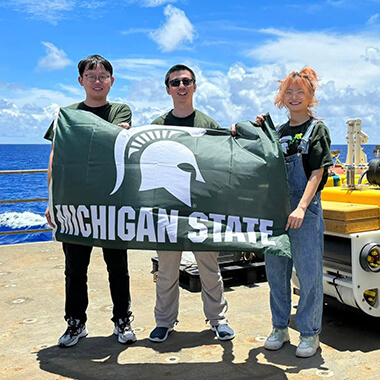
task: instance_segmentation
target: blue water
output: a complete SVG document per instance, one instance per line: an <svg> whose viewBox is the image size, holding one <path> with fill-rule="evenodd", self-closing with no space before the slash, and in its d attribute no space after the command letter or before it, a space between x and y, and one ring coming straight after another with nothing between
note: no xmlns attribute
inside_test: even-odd
<svg viewBox="0 0 380 380"><path fill-rule="evenodd" d="M44 213L47 206L47 202L34 202L32 203L0 204L0 232L25 230L32 229L47 228L48 226L44 217ZM0 170L47 169L50 151L50 145L0 145ZM47 175L44 173L36 174L22 174L0 175L0 200L15 199L48 198L47 183ZM52 240L52 232L43 232L41 233L0 236L0 245Z"/></svg>
<svg viewBox="0 0 380 380"><path fill-rule="evenodd" d="M44 213L47 206L47 202L36 202L32 203L10 204L0 204L0 232L43 228L48 227L44 217ZM0 145L0 170L47 169L50 150L50 145ZM46 173L42 174L6 175L0 175L0 200L10 199L48 198L47 182ZM28 242L47 241L52 239L52 232L39 233L15 235L10 235L0 236L0 245L15 244ZM331 150L341 150L339 158L344 164L346 156L347 150L346 145L332 145ZM364 151L367 155L368 161L374 158L373 150L375 149L375 145L364 145Z"/></svg>
<svg viewBox="0 0 380 380"><path fill-rule="evenodd" d="M346 159L347 151L347 145L336 145L332 144L331 146L331 150L338 150L341 152L339 156L339 160L343 163L345 163ZM376 157L373 151L374 151L377 145L364 145L363 148L364 148L364 152L367 156L367 160L368 162Z"/></svg>

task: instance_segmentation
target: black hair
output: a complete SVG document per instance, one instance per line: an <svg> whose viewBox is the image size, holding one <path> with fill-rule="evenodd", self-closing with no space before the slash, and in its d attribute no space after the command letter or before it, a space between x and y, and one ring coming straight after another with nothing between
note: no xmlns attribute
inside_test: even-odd
<svg viewBox="0 0 380 380"><path fill-rule="evenodd" d="M169 80L170 74L174 72L186 70L190 72L193 80L195 84L196 80L195 75L192 69L191 69L185 65L181 64L177 64L169 69L165 76L165 83L166 87L169 87Z"/></svg>
<svg viewBox="0 0 380 380"><path fill-rule="evenodd" d="M113 73L113 68L110 62L101 56L99 55L91 55L86 58L81 60L78 64L78 68L79 74L82 78L84 72L86 68L90 70L97 69L95 68L99 65L103 65L104 69L111 74L112 77Z"/></svg>

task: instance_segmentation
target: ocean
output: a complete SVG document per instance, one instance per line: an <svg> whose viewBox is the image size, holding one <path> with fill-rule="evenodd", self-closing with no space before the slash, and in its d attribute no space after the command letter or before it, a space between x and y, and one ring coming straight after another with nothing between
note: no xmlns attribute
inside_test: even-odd
<svg viewBox="0 0 380 380"><path fill-rule="evenodd" d="M47 202L35 202L31 203L0 204L0 232L13 231L26 231L31 229L48 228L44 215L47 206ZM47 169L50 151L50 145L0 145L0 170ZM37 198L48 198L47 181L47 175L44 173L36 174L22 174L0 175L0 200ZM0 235L0 245L17 244L31 242L48 241L52 240L52 232L41 232L41 233L9 235ZM347 145L332 145L330 150L341 150L339 158L344 164L346 156L347 150ZM377 145L364 145L364 151L367 155L368 162L375 157L373 151Z"/></svg>
<svg viewBox="0 0 380 380"><path fill-rule="evenodd" d="M31 229L48 228L44 215L47 206L47 202L34 202L32 203L20 203L0 204L0 232L13 231L21 231ZM51 146L49 145L0 145L0 170L47 169ZM47 173L39 173L37 174L22 174L0 175L0 200L19 199L44 198L48 198L47 181ZM52 232L41 232L43 233L8 235L0 235L0 245L24 243L28 242L47 241L52 240Z"/></svg>

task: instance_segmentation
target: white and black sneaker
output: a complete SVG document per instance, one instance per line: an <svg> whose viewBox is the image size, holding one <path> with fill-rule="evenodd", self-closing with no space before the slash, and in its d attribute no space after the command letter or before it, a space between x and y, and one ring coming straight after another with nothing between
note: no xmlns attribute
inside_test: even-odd
<svg viewBox="0 0 380 380"><path fill-rule="evenodd" d="M122 343L123 344L132 343L136 342L137 338L131 326L131 322L129 318L120 318L115 322L114 333L114 334L118 336L118 342Z"/></svg>
<svg viewBox="0 0 380 380"><path fill-rule="evenodd" d="M85 337L88 335L88 331L84 323L81 323L79 319L75 319L71 317L67 320L68 326L65 332L60 338L58 344L61 347L69 347L73 346L77 344L80 338Z"/></svg>

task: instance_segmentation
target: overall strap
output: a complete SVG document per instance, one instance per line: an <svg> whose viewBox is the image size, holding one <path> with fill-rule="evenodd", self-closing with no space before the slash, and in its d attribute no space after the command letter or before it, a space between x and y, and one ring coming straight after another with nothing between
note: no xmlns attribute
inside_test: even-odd
<svg viewBox="0 0 380 380"><path fill-rule="evenodd" d="M309 140L315 126L319 121L320 120L313 120L306 132L302 138L300 143L298 147L298 152L301 154L307 154L309 149Z"/></svg>

